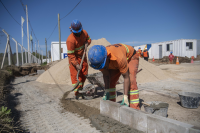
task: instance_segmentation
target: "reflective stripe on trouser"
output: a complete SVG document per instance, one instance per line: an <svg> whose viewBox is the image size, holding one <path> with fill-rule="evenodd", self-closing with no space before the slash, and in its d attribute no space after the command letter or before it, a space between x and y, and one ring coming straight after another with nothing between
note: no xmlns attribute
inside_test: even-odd
<svg viewBox="0 0 200 133"><path fill-rule="evenodd" d="M114 101L115 103L116 99L116 88L110 88L109 91L110 96L109 99L110 101Z"/></svg>
<svg viewBox="0 0 200 133"><path fill-rule="evenodd" d="M82 90L83 88L83 83L81 81L75 90L74 88L74 92L76 96L77 95L79 90ZM74 86L76 84L71 84Z"/></svg>
<svg viewBox="0 0 200 133"><path fill-rule="evenodd" d="M128 65L129 66L130 78L130 86L129 95L130 107L136 109L140 110L139 95L139 93L136 80L136 76L138 68L139 60L139 55L137 54L135 54L132 58Z"/></svg>
<svg viewBox="0 0 200 133"><path fill-rule="evenodd" d="M84 83L86 79L85 75L89 74L88 73L88 68L87 59L85 58L82 65L82 68L79 74L79 80L80 82L77 88L74 90L76 96L78 94L78 90L81 90L83 87ZM75 66L72 65L69 59L69 64L70 64L69 66L71 79L72 83L72 85L75 85L77 83L76 74L77 76L77 71L75 67ZM78 63L80 64L81 60L80 58L77 58Z"/></svg>

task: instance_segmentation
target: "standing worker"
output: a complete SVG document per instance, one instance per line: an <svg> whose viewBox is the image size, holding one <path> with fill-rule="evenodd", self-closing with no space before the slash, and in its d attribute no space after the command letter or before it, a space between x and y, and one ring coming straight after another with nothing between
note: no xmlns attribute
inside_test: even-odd
<svg viewBox="0 0 200 133"><path fill-rule="evenodd" d="M88 66L87 59L86 55L83 61L82 68L82 70L80 65L82 56L83 56L84 50L88 47L84 44L88 44L89 45L91 42L91 40L88 34L85 30L83 30L81 22L78 20L73 20L70 28L72 33L69 35L66 41L68 57L69 61L69 65L70 73L71 77L72 85L75 85L77 81L76 77L78 69L79 71L80 69L79 80L80 82L77 88L74 90L76 98L78 100L81 95L83 99L83 96L77 91L82 90L86 78L87 77L83 76L88 74Z"/></svg>
<svg viewBox="0 0 200 133"><path fill-rule="evenodd" d="M146 47L143 53L144 60L148 61L149 55L148 50L147 52L147 48Z"/></svg>
<svg viewBox="0 0 200 133"><path fill-rule="evenodd" d="M142 51L140 47L139 47L137 51L137 53L138 53L140 57L142 57L141 53L142 55Z"/></svg>
<svg viewBox="0 0 200 133"><path fill-rule="evenodd" d="M105 85L105 91L104 95L103 100L108 100L116 102L116 84L121 74L123 74L122 75L124 79L124 95L123 100L121 104L133 108L140 110L139 99L139 95L136 80L136 74L138 69L139 59L139 55L134 48L128 45L122 44L113 44L115 45L110 45L106 47L105 47L101 45L96 45L91 47L88 53L88 58L90 62L90 66L95 69L98 70L102 71Z"/></svg>
<svg viewBox="0 0 200 133"><path fill-rule="evenodd" d="M173 64L174 55L172 54L173 52L171 50L169 57L168 55L169 61L170 62L168 63Z"/></svg>

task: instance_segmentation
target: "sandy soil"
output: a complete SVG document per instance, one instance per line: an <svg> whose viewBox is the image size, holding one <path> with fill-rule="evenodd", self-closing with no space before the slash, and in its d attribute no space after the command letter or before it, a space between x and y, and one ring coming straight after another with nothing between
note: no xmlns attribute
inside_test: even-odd
<svg viewBox="0 0 200 133"><path fill-rule="evenodd" d="M146 83L142 83L138 84L139 93L140 101L148 102L149 101L160 101L165 102L169 104L168 114L168 118L176 120L194 125L198 127L200 127L200 108L195 109L191 109L183 108L180 104L180 100L177 93L179 92L186 91L190 91L200 93L200 86L199 82L200 78L199 72L200 74L200 63L191 64L185 63L186 64L176 65L160 65L159 68L163 69L165 74L173 79L162 80L154 82ZM100 91L98 91L96 98L92 100L79 100L79 102L83 103L89 106L94 107L99 109L100 101L101 97L104 93ZM119 102L120 103L123 97L123 84L119 84L116 88L117 88L117 102ZM140 110L144 111L144 107L142 105ZM190 80L192 79L197 79L195 80Z"/></svg>

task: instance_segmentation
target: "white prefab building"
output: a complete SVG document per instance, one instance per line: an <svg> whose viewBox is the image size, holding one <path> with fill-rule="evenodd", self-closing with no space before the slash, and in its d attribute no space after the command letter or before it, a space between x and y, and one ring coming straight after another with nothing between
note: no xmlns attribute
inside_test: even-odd
<svg viewBox="0 0 200 133"><path fill-rule="evenodd" d="M177 40L167 41L164 42L152 43L149 49L147 49L149 53L149 57L151 60L154 56L154 59L159 59L164 57L165 56L169 56L169 55L172 50L174 56L178 56L183 57L187 56L189 59L192 56L197 57L197 55L200 55L200 40L194 39L181 39ZM139 47L141 47L142 51L146 46L147 45L140 45L140 46L136 46L134 47L137 51Z"/></svg>
<svg viewBox="0 0 200 133"><path fill-rule="evenodd" d="M59 42L51 42L51 61L54 61L59 60ZM61 42L61 59L63 59L67 57L68 57L67 54L67 49L66 42Z"/></svg>

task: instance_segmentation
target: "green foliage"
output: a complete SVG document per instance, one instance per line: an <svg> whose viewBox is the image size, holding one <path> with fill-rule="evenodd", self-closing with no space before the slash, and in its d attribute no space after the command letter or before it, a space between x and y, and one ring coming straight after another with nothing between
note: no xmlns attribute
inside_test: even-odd
<svg viewBox="0 0 200 133"><path fill-rule="evenodd" d="M0 110L0 118L1 120L0 121L4 123L11 122L13 121L9 118L9 114L11 114L11 109L7 109L7 107L2 106Z"/></svg>
<svg viewBox="0 0 200 133"><path fill-rule="evenodd" d="M44 62L40 65L43 66L47 65L47 62Z"/></svg>

